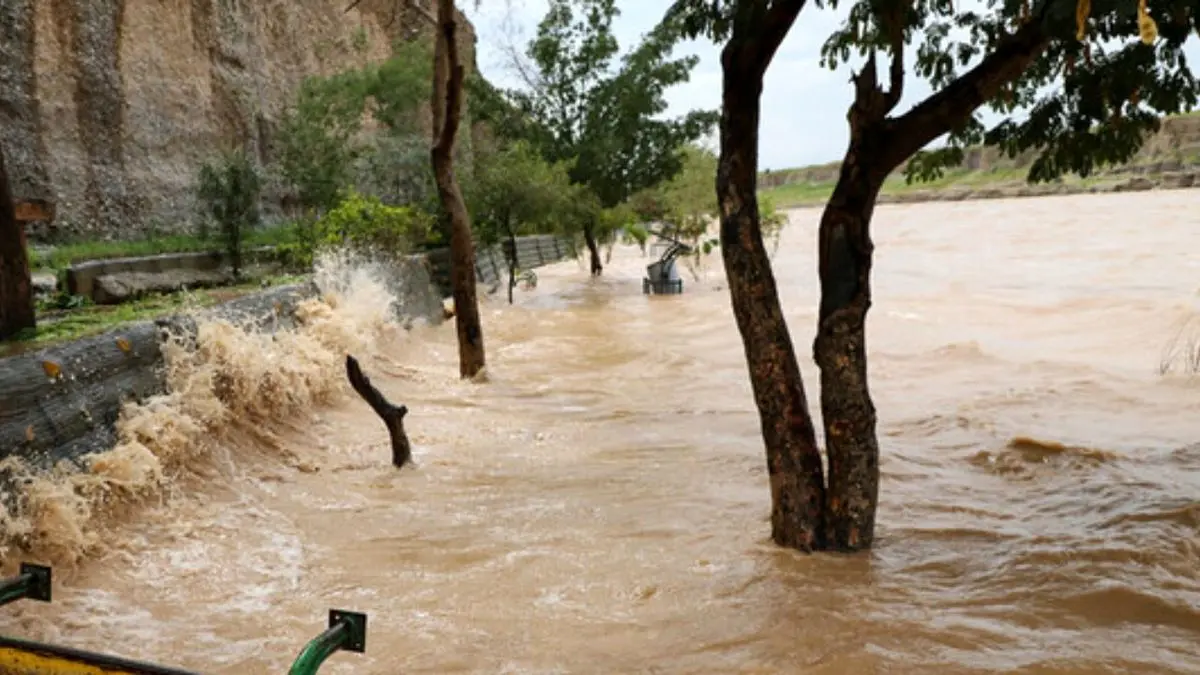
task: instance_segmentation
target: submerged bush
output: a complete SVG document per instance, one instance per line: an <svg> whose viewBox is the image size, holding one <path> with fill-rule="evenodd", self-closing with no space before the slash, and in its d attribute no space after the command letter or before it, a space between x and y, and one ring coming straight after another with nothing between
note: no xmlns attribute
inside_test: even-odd
<svg viewBox="0 0 1200 675"><path fill-rule="evenodd" d="M199 175L197 191L206 216L218 225L225 250L230 259L235 277L241 274L242 250L243 240L248 231L260 223L259 203L263 181L254 163L244 151L234 151L222 155L217 161L202 166Z"/></svg>
<svg viewBox="0 0 1200 675"><path fill-rule="evenodd" d="M408 253L428 240L432 233L433 219L423 211L405 206L388 206L375 197L364 196L351 190L337 206L318 219L294 224L289 237L280 247L280 254L284 261L295 267L311 267L314 255L325 249L342 248L371 257L379 256L391 257Z"/></svg>

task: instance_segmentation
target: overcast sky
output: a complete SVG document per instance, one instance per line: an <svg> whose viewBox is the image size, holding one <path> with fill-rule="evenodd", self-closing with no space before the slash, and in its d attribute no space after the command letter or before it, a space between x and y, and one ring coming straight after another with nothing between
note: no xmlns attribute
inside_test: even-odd
<svg viewBox="0 0 1200 675"><path fill-rule="evenodd" d="M846 114L852 95L848 66L833 72L818 65L821 42L836 28L844 11L821 10L811 3L804 10L773 61L765 80L760 149L760 168L776 169L828 162L842 157L848 136ZM515 43L522 52L547 8L547 0L485 0L477 10L465 2L461 4L474 24L479 40L477 54L478 67L489 80L503 87L517 87L521 83L513 72L504 45ZM711 42L695 41L680 46L677 54L697 54L701 60L688 83L667 91L673 115L697 108L718 108L720 97L720 70L718 50ZM630 48L661 19L671 0L623 0L617 3L623 13L614 21L615 34L623 51ZM911 76L906 81L901 111L931 93L926 84ZM1200 60L1200 50L1194 40L1188 55Z"/></svg>

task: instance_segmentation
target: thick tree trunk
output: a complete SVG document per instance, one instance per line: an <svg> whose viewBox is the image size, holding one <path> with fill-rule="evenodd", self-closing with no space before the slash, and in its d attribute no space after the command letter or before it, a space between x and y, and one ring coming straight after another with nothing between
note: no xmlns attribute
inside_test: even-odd
<svg viewBox="0 0 1200 675"><path fill-rule="evenodd" d="M28 260L23 226L16 218L15 205L7 172L2 149L0 149L0 341L9 338L24 330L36 328L35 306L32 289L31 272Z"/></svg>
<svg viewBox="0 0 1200 675"><path fill-rule="evenodd" d="M461 378L473 378L485 367L485 351L476 291L475 254L469 215L453 167L453 151L462 111L464 68L459 59L456 41L457 25L453 0L438 0L438 32L435 47L434 81L433 92L434 144L431 155L440 200L451 222L450 250L452 291L458 340Z"/></svg>
<svg viewBox="0 0 1200 675"><path fill-rule="evenodd" d="M600 253L599 246L595 236L593 227L590 225L584 228L584 236L585 242L590 254L590 271L592 276L601 276L603 269Z"/></svg>
<svg viewBox="0 0 1200 675"><path fill-rule="evenodd" d="M853 143L844 160L842 174L822 217L819 234L819 272L822 294L813 356L821 371L821 400L829 474L826 516L826 541L831 548L850 550L866 549L872 544L879 485L879 450L876 433L876 415L868 385L865 321L871 302L870 276L873 247L868 229L879 187L858 164L866 158Z"/></svg>
<svg viewBox="0 0 1200 675"><path fill-rule="evenodd" d="M873 249L869 227L878 194L888 174L897 166L897 146L909 140L896 134L885 115L897 104L902 92L902 61L893 58L890 75L891 87L886 91L878 87L873 56L854 79L857 95L849 113L850 141L835 188L823 214L819 231L819 271L821 298L813 357L821 371L821 401L829 475L826 514L826 538L829 548L851 551L869 548L873 542L880 473L875 409L869 392L865 324L871 301L870 277Z"/></svg>
<svg viewBox="0 0 1200 675"><path fill-rule="evenodd" d="M823 513L825 497L821 458L798 362L780 304L772 270L763 241L756 195L758 138L762 71L739 57L746 47L736 34L723 53L724 84L717 194L721 211L720 244L736 322L741 335L766 450L772 498L772 537L778 545L809 551L823 547ZM756 39L747 34L745 42Z"/></svg>

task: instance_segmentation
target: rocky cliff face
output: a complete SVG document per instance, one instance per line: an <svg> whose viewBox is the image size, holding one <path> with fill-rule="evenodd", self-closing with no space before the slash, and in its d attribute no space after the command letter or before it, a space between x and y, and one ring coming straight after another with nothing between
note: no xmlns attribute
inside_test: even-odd
<svg viewBox="0 0 1200 675"><path fill-rule="evenodd" d="M270 161L272 131L303 78L387 58L393 40L433 30L431 0L364 0L347 12L348 0L1 0L0 5L0 133L18 199L43 199L56 205L55 225L30 229L32 238L88 237L127 238L149 230L176 230L194 217L192 193L198 167L220 149L245 144L265 163ZM474 34L464 19L462 37L465 61L474 62Z"/></svg>

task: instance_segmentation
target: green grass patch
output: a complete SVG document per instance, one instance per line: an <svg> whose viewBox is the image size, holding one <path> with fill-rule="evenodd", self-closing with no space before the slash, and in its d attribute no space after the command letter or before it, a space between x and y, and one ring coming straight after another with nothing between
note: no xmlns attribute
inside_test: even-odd
<svg viewBox="0 0 1200 675"><path fill-rule="evenodd" d="M982 153L991 168L983 170L971 170L961 167L948 169L943 177L931 182L906 184L900 172L885 183L881 194L894 195L922 191L937 192L954 189L1010 188L1025 184L1028 166L1018 167L1019 161L1004 157L993 150ZM832 192L839 168L838 162L761 172L763 178L786 183L773 188L765 188L761 192L772 196L778 208L821 205L827 201ZM1165 143L1148 139L1142 150L1126 167L1154 167L1165 161L1179 161L1185 169L1194 171L1200 164L1200 149L1197 145L1195 122L1168 119L1164 121L1164 130L1175 129L1169 133L1184 134ZM1119 181L1130 174L1109 166L1096 175L1085 179L1077 176L1063 176L1062 184L1084 187ZM1192 111L1175 117L1193 120L1200 116L1200 111ZM969 152L978 152L980 148L974 148Z"/></svg>
<svg viewBox="0 0 1200 675"><path fill-rule="evenodd" d="M953 190L982 190L990 188L1013 188L1025 185L1028 169L1008 166L1000 166L984 170L948 169L941 178L933 181L907 183L902 174L896 174L886 181L881 191L882 195L895 195L918 192L938 193ZM761 194L770 196L778 208L793 208L811 206L823 206L828 200L834 188L834 181L824 182L798 182L761 190ZM1084 179L1076 176L1066 176L1061 181L1069 185L1088 186L1119 180L1112 176L1099 175Z"/></svg>
<svg viewBox="0 0 1200 675"><path fill-rule="evenodd" d="M777 187L762 190L761 194L772 198L777 208L792 208L804 206L815 206L824 204L829 198L834 187L834 183L815 183L808 182L781 185Z"/></svg>
<svg viewBox="0 0 1200 675"><path fill-rule="evenodd" d="M46 251L29 250L30 264L33 269L40 272L51 272L66 268L79 262L117 258L147 256L161 254L223 250L222 243L212 238L203 238L193 235L172 235L125 241L87 241L65 244ZM289 238L291 227L260 228L247 233L243 245L247 247L271 246L280 244Z"/></svg>
<svg viewBox="0 0 1200 675"><path fill-rule="evenodd" d="M27 351L39 349L58 343L80 339L101 333L124 324L155 319L191 309L209 307L261 290L265 286L270 287L298 283L307 277L300 275L279 275L230 286L175 293L154 294L130 303L100 306L84 302L65 309L46 303L39 307L38 326L35 330L19 336L13 341L0 344L0 357L12 356Z"/></svg>

